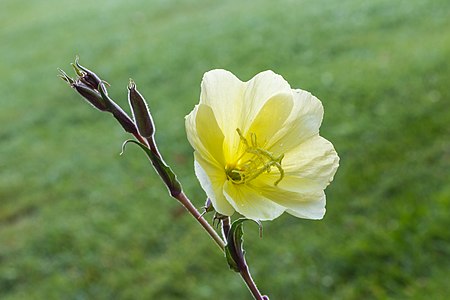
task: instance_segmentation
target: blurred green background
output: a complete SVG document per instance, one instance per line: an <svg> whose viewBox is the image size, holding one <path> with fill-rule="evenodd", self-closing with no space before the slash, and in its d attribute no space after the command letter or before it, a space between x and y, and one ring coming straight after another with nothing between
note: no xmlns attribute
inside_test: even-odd
<svg viewBox="0 0 450 300"><path fill-rule="evenodd" d="M251 299L239 276L231 271L212 241L169 195L138 148L130 146L124 156L119 156L121 143L128 137L110 116L94 111L57 76L57 66L71 72L69 63L79 54L82 63L111 83L110 95L126 107L126 86L131 76L150 103L157 128L157 140L162 153L180 177L185 190L199 208L206 199L193 173L192 151L184 135L184 117L198 101L202 73L214 68L226 68L245 81L262 70L271 69L284 76L293 87L309 90L323 101L325 113L321 134L333 142L342 160L333 184L327 189L327 213L323 221L302 220L286 215L264 225L264 237L260 240L256 226L247 224L245 240L247 258L260 289L274 299L444 299L449 296L450 240L450 125L450 4L449 0L231 1L182 0L178 1L31 1L1 0L0 9L0 299Z"/></svg>

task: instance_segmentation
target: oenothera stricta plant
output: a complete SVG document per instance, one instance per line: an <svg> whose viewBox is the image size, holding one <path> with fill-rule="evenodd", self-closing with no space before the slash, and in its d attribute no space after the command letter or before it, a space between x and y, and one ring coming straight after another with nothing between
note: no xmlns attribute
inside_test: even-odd
<svg viewBox="0 0 450 300"><path fill-rule="evenodd" d="M224 254L231 269L239 273L255 299L269 299L261 294L252 278L244 256L243 243L243 221L253 220L261 227L261 221L273 220L284 212L300 218L313 219L322 219L325 213L325 189L332 180L339 163L339 158L331 143L318 134L323 116L323 107L318 99L306 91L294 89L280 76L270 71L261 72L247 82L242 82L230 72L223 70L211 70L204 75L201 85L200 102L186 118L185 123L188 140L194 149L195 173L208 198L202 212L196 209L184 192L175 174L165 162L156 144L154 123L146 101L136 88L136 84L131 80L128 86L128 99L133 117L129 117L108 95L105 81L88 69L80 65L77 60L72 65L77 75L75 80L60 69L60 76L88 102L100 111L111 113L125 131L131 133L136 139L124 141L122 152L128 143L135 143L144 151L172 197L179 201L210 236ZM221 225L221 237L203 216L206 212L214 212L214 220ZM242 216L232 222L231 218L236 211Z"/></svg>

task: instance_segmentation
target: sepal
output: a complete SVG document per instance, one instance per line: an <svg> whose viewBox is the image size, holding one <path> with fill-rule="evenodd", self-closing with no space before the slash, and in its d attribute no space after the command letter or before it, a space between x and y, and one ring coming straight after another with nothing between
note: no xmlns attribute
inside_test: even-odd
<svg viewBox="0 0 450 300"><path fill-rule="evenodd" d="M257 223L259 227L261 233L262 224L258 221L253 220L244 218L240 218L232 223L227 235L227 243L225 246L225 255L230 268L236 272L240 272L246 269L247 265L245 259L245 252L243 248L243 221L253 221Z"/></svg>

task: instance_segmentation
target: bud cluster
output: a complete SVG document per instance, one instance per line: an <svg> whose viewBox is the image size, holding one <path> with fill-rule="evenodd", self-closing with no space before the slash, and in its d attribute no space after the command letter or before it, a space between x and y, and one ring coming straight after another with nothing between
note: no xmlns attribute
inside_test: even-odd
<svg viewBox="0 0 450 300"><path fill-rule="evenodd" d="M153 120L146 101L136 88L136 84L130 79L128 86L128 100L133 116L132 120L127 113L108 96L106 85L110 86L96 74L90 70L80 65L77 57L72 66L77 76L74 80L59 68L59 76L65 81L92 106L101 111L111 113L120 124L124 130L134 135L139 142L132 141L139 145L145 152L159 175L168 188L171 195L176 196L180 194L182 190L181 186L172 170L166 164L163 160L156 146L154 139L155 128ZM130 141L124 142L124 146Z"/></svg>
<svg viewBox="0 0 450 300"><path fill-rule="evenodd" d="M104 99L100 90L107 96L107 92L105 86L105 82L100 79L95 73L82 66L78 62L78 58L76 58L75 63L71 64L78 76L76 79L69 77L63 70L59 69L60 77L67 82L73 88L90 104L96 108L101 111L111 111L111 104L108 98Z"/></svg>
<svg viewBox="0 0 450 300"><path fill-rule="evenodd" d="M92 106L101 111L111 113L126 131L140 137L139 140L143 140L154 136L154 124L146 102L142 95L137 91L135 83L131 79L128 88L128 99L134 117L134 121L128 116L126 112L109 97L106 87L109 84L92 71L80 65L77 57L72 66L78 77L74 79L67 75L63 70L59 69L60 77L65 81Z"/></svg>

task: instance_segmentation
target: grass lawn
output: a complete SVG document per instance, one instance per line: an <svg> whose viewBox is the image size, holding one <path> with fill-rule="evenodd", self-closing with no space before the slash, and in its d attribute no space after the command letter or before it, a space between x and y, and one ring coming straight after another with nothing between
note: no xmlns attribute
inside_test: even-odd
<svg viewBox="0 0 450 300"><path fill-rule="evenodd" d="M239 276L230 269L212 241L169 195L139 149L130 146L124 156L119 156L121 143L128 137L111 117L93 110L56 77L58 66L70 71L69 64L78 53L82 62L111 83L110 95L125 107L128 78L132 77L149 102L157 128L156 138L162 153L179 176L185 190L199 208L206 198L194 175L192 151L184 135L184 117L198 101L202 73L215 68L229 69L244 81L267 68L283 75L293 87L310 91L323 101L326 113L320 134L333 142L342 160L333 184L327 189L327 213L323 221L302 220L286 215L264 225L264 237L260 240L256 226L246 225L245 246L252 273L261 290L274 299L446 299L450 293L450 179L450 1L446 0L232 1L181 0L177 1L31 1L1 0L0 11L0 299L251 299Z"/></svg>

